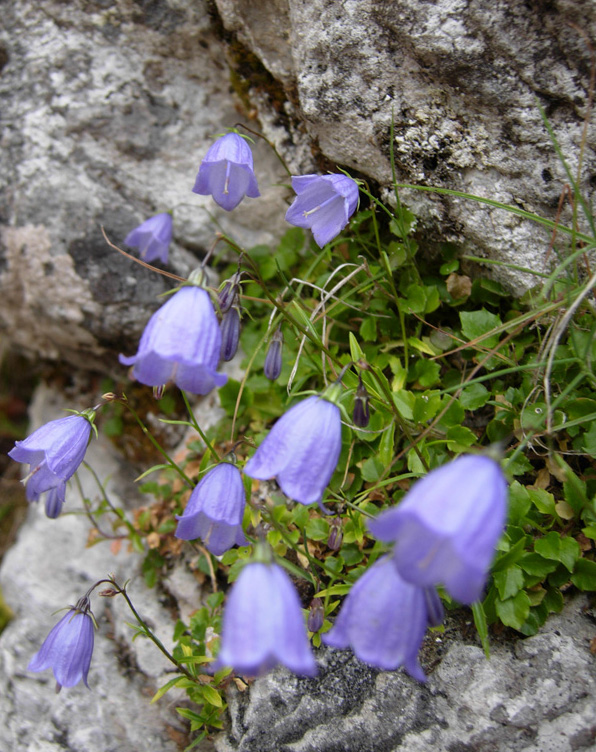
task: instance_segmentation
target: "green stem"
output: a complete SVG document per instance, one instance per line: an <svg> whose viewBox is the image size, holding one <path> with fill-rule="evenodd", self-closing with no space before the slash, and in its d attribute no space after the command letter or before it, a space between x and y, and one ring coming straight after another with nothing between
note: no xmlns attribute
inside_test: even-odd
<svg viewBox="0 0 596 752"><path fill-rule="evenodd" d="M167 462L181 477L189 486L191 489L194 488L194 484L186 474L176 463L161 446L145 425L135 410L130 404L127 399L122 399L121 402L130 412L145 435L154 447L164 458Z"/></svg>
<svg viewBox="0 0 596 752"><path fill-rule="evenodd" d="M181 393L190 418L190 421L193 427L199 434L215 462L219 463L220 459L218 455L205 433L200 427L191 407L186 393L181 389Z"/></svg>

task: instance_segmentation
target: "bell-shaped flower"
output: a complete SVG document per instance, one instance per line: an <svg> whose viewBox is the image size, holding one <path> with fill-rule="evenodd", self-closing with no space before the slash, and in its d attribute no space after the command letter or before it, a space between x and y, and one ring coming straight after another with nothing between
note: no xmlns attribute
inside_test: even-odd
<svg viewBox="0 0 596 752"><path fill-rule="evenodd" d="M355 181L344 174L292 176L292 186L297 196L286 213L286 221L295 226L311 229L316 242L321 248L339 234L347 225L358 204L359 191Z"/></svg>
<svg viewBox="0 0 596 752"><path fill-rule="evenodd" d="M468 605L481 597L497 542L502 533L506 518L507 486L501 467L496 461L484 456L465 455L433 471L416 483L395 508L388 510L369 523L370 530L379 540L394 543L393 560L401 577L408 582L423 587L442 584L453 598Z"/></svg>
<svg viewBox="0 0 596 752"><path fill-rule="evenodd" d="M417 658L427 625L427 613L424 590L406 582L400 577L390 557L386 556L379 560L362 575L352 587L331 630L322 636L323 642L331 647L343 649L349 646L360 660L385 670L393 670L403 665L410 675L420 681L426 680Z"/></svg>
<svg viewBox="0 0 596 752"><path fill-rule="evenodd" d="M262 674L278 664L282 664L299 675L314 676L317 672L316 665L309 643L300 602L296 591L289 577L279 565L254 562L246 565L233 585L224 610L220 652L215 667L231 666L237 673L250 676Z"/></svg>
<svg viewBox="0 0 596 752"><path fill-rule="evenodd" d="M81 598L75 607L70 609L62 619L51 630L39 651L34 655L28 666L28 671L39 672L52 668L57 684L57 689L74 686L82 679L88 688L87 680L94 644L94 622L89 610L89 603L87 598Z"/></svg>
<svg viewBox="0 0 596 752"><path fill-rule="evenodd" d="M141 259L147 262L158 260L165 264L168 259L168 252L172 237L172 216L168 213L161 213L148 219L129 233L124 241L127 245L138 248Z"/></svg>
<svg viewBox="0 0 596 752"><path fill-rule="evenodd" d="M253 156L249 145L246 140L236 133L232 132L220 137L208 150L200 166L194 187L193 192L202 195L212 195L217 204L227 211L233 210L243 199L245 195L251 198L260 197L257 181L253 169Z"/></svg>
<svg viewBox="0 0 596 752"><path fill-rule="evenodd" d="M216 372L220 357L221 334L215 311L208 293L200 287L192 285L183 287L168 299L166 303L152 315L142 335L137 354L130 357L120 356L120 362L125 365L133 365L133 376L140 382L149 386L158 387L170 383L176 384L180 389L196 394L206 394L214 388L223 386L227 380L227 375Z"/></svg>
<svg viewBox="0 0 596 752"><path fill-rule="evenodd" d="M226 462L222 462L209 471L194 489L182 516L177 516L178 524L175 536L186 541L201 538L205 546L212 554L219 556L235 545L246 545L247 541L242 530L242 523L245 505L245 492L240 471L235 465Z"/></svg>
<svg viewBox="0 0 596 752"><path fill-rule="evenodd" d="M92 430L93 411L88 411L87 415L72 415L52 421L42 426L23 441L17 441L14 448L8 453L10 457L18 462L30 464L30 471L24 480L26 488L26 496L29 501L37 501L42 493L49 492L46 501L46 512L49 517L57 517L60 513L65 496L66 481L74 474L83 460Z"/></svg>
<svg viewBox="0 0 596 752"><path fill-rule="evenodd" d="M244 473L250 477L262 480L275 478L283 491L290 498L303 504L309 504L320 501L337 465L341 449L341 419L339 407L319 396L311 396L292 407L279 419L244 468Z"/></svg>

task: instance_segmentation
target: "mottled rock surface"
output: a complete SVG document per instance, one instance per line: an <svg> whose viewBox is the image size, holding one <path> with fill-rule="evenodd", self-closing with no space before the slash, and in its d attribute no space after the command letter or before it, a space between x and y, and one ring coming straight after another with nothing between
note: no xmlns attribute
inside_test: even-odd
<svg viewBox="0 0 596 752"><path fill-rule="evenodd" d="M261 140L254 148L262 199L244 201L232 215L219 209L212 199L191 192L201 158L216 135L239 121L248 122L238 111L223 48L214 31L208 3L198 0L162 2L79 0L67 3L56 0L40 3L19 0L2 4L2 29L0 33L0 110L1 114L0 195L0 331L20 349L41 357L66 360L78 367L111 368L114 351L133 348L150 312L158 305L156 296L173 284L125 258L107 246L99 228L103 225L112 241L121 246L127 233L150 215L174 209L174 237L168 269L185 277L212 246L216 231L221 228L243 246L272 242L283 233L284 191L275 185L285 175L275 155Z"/></svg>
<svg viewBox="0 0 596 752"><path fill-rule="evenodd" d="M596 5L590 0L564 0L520 2L505 0L350 0L341 3L324 0L267 0L257 3L246 0L215 0L226 27L254 52L283 87L289 100L278 116L267 118L265 100L260 114L266 128L284 154L292 155L294 143L303 139L280 125L289 117L306 126L308 136L324 158L356 170L386 186L391 182L390 129L394 118L394 148L398 181L458 190L508 204L554 219L562 187L568 180L542 120L538 105L544 108L571 169L576 174L584 121L588 106L590 53L587 40L596 40ZM542 271L549 238L537 225L481 203L406 190L402 196L421 219L426 237L462 243L466 249L497 260ZM581 178L582 189L591 196L596 182L596 134L592 112ZM491 268L513 290L520 293L532 278L511 270ZM298 169L308 169L308 161L295 160Z"/></svg>

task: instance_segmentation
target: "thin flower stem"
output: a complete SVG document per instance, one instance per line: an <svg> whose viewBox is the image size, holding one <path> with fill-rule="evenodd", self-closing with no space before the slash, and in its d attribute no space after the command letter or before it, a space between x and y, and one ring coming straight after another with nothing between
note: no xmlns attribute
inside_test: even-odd
<svg viewBox="0 0 596 752"><path fill-rule="evenodd" d="M201 682L186 669L183 665L179 663L173 655L167 650L163 644L151 630L136 610L126 590L126 586L122 587L118 585L114 579L108 580L114 587L125 599L135 618L143 630L144 634L151 640L170 662L174 664L179 672L183 674L194 683L201 684Z"/></svg>
<svg viewBox="0 0 596 752"><path fill-rule="evenodd" d="M181 477L188 485L191 489L194 488L194 484L186 474L161 446L145 425L138 414L130 404L126 398L119 400L130 412L145 435L156 449L164 458L167 462Z"/></svg>
<svg viewBox="0 0 596 752"><path fill-rule="evenodd" d="M220 458L205 433L200 427L189 402L186 392L180 390L193 427L199 434L215 462L220 462Z"/></svg>
<svg viewBox="0 0 596 752"><path fill-rule="evenodd" d="M129 533L125 534L113 534L104 532L101 528L90 509L90 503L84 493L80 479L78 476L78 472L75 472L74 477L84 508L85 514L86 516L93 526L103 538L111 540L121 540L129 537ZM116 515L121 519L120 515ZM128 526L129 523L125 520Z"/></svg>

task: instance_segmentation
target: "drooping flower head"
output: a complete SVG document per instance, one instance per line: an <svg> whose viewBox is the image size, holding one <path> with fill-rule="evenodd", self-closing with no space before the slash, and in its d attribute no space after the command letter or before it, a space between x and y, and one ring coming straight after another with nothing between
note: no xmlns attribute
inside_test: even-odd
<svg viewBox="0 0 596 752"><path fill-rule="evenodd" d="M321 397L311 396L292 407L277 421L252 458L247 463L243 471L250 477L262 480L276 478L285 495L305 505L320 501L337 465L341 449L341 423L340 410L336 405Z"/></svg>
<svg viewBox="0 0 596 752"><path fill-rule="evenodd" d="M232 132L220 137L208 150L200 166L194 187L193 192L202 195L212 195L217 204L227 211L232 211L243 199L245 195L251 198L260 197L257 181L253 169L253 156L249 145L246 140L236 133Z"/></svg>
<svg viewBox="0 0 596 752"><path fill-rule="evenodd" d="M137 354L130 357L120 356L120 362L125 365L133 365L133 375L138 381L149 386L158 387L168 383L175 383L180 389L196 394L206 394L215 387L224 386L228 375L217 373L221 347L221 334L214 308L208 293L200 287L191 285L183 287L170 297L164 305L152 315L142 335Z"/></svg>
<svg viewBox="0 0 596 752"><path fill-rule="evenodd" d="M205 475L193 491L183 514L177 517L178 524L175 536L186 541L201 538L205 546L212 554L219 556L235 545L246 545L247 541L243 533L242 524L245 505L245 492L240 471L235 465L223 461Z"/></svg>
<svg viewBox="0 0 596 752"><path fill-rule="evenodd" d="M52 629L40 649L33 657L28 666L28 671L39 672L52 668L57 684L57 689L74 686L82 679L88 688L87 680L94 644L94 621L90 612L88 598L84 597L80 599Z"/></svg>
<svg viewBox="0 0 596 752"><path fill-rule="evenodd" d="M8 453L10 457L18 462L30 464L30 471L24 480L28 501L38 501L42 493L48 492L46 499L46 514L53 519L60 514L65 495L66 483L76 471L83 460L92 430L92 424L95 414L91 409L80 414L69 416L51 421L42 426L23 441L17 441L14 448Z"/></svg>
<svg viewBox="0 0 596 752"><path fill-rule="evenodd" d="M349 646L360 660L386 670L393 670L403 665L411 676L423 682L426 678L418 661L418 653L427 625L427 613L424 590L406 582L400 577L389 556L380 559L362 575L352 587L331 630L322 637L323 642L331 647L343 649Z"/></svg>
<svg viewBox="0 0 596 752"><path fill-rule="evenodd" d="M169 246L172 238L172 216L168 213L161 213L148 219L129 233L124 241L127 245L138 248L141 259L150 262L157 259L163 263L167 263Z"/></svg>
<svg viewBox="0 0 596 752"><path fill-rule="evenodd" d="M230 308L223 314L221 324L222 345L221 352L221 359L226 362L232 360L238 349L241 325L239 307L235 306Z"/></svg>
<svg viewBox="0 0 596 752"><path fill-rule="evenodd" d="M453 598L468 605L480 598L495 551L496 544L503 531L506 516L507 484L499 464L489 457L465 455L433 471L416 483L396 507L383 513L368 524L371 531L379 540L394 543L393 560L401 577L408 582L422 587L442 584Z"/></svg>
<svg viewBox="0 0 596 752"><path fill-rule="evenodd" d="M296 591L289 577L279 565L253 561L245 566L231 590L224 610L221 643L221 647L215 667L231 666L237 673L251 676L261 674L281 663L299 675L314 676L317 672L316 664L310 648L300 602Z"/></svg>
<svg viewBox="0 0 596 752"><path fill-rule="evenodd" d="M321 176L311 174L292 177L292 186L298 196L286 212L286 221L295 226L311 229L316 242L321 248L339 234L347 225L358 204L358 186L354 180L343 174L337 174Z"/></svg>

